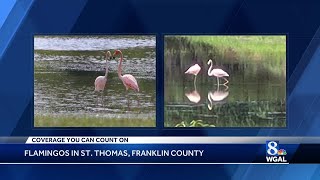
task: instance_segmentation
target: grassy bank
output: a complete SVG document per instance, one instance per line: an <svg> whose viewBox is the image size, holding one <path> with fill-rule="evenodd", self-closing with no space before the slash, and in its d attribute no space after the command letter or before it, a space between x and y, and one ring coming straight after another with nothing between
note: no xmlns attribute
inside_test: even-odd
<svg viewBox="0 0 320 180"><path fill-rule="evenodd" d="M35 119L34 126L37 127L155 127L155 119L123 119L119 118L113 119L108 119L100 117L81 117L75 116L69 115L71 116L65 115L67 116L41 115L35 115Z"/></svg>
<svg viewBox="0 0 320 180"><path fill-rule="evenodd" d="M286 70L286 36L282 36L277 36L167 36L165 40L166 42L166 56L170 56L179 54L180 59L187 60L187 61L196 57L203 61L203 65L207 63L208 59L215 59L218 64L227 64L231 65L238 64L250 67L249 71L256 71L258 66L277 76L285 74Z"/></svg>
<svg viewBox="0 0 320 180"><path fill-rule="evenodd" d="M244 55L253 54L258 54L263 55L270 54L275 57L279 56L285 57L286 51L286 36L182 36L192 43L201 43L217 48L220 52L224 52L231 49L240 56Z"/></svg>

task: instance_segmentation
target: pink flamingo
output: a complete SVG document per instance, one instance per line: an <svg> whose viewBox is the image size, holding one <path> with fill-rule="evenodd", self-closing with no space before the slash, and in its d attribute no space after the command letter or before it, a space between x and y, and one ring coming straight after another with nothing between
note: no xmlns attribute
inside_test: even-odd
<svg viewBox="0 0 320 180"><path fill-rule="evenodd" d="M120 60L118 68L118 76L122 81L127 91L129 89L134 89L132 90L139 92L139 87L137 81L134 76L133 76L130 74L121 75L122 71L121 66L122 66L123 56L122 52L120 50L116 50L113 55L114 56L120 54Z"/></svg>
<svg viewBox="0 0 320 180"><path fill-rule="evenodd" d="M201 68L198 64L196 64L192 66L184 73L187 74L193 74L195 76L194 81L195 84L196 78L198 73L200 72Z"/></svg>
<svg viewBox="0 0 320 180"><path fill-rule="evenodd" d="M208 76L213 76L217 77L217 82L219 87L219 78L221 78L221 77L225 79L226 82L223 84L227 84L229 81L225 78L223 77L229 77L229 74L221 69L216 69L218 68L213 69L213 63L211 59L209 59L207 63L209 65L210 63L210 68L208 70Z"/></svg>
<svg viewBox="0 0 320 180"><path fill-rule="evenodd" d="M95 87L95 91L102 91L106 88L105 87L107 81L108 69L108 61L111 57L111 55L110 51L107 51L106 54L106 69L105 76L98 76L95 80L95 84L94 82Z"/></svg>

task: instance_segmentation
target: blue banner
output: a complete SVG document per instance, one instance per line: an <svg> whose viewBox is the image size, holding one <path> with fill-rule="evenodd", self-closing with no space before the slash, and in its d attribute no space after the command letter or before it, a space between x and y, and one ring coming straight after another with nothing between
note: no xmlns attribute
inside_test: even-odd
<svg viewBox="0 0 320 180"><path fill-rule="evenodd" d="M98 144L93 145L85 144L73 144L75 145L57 144L0 144L0 162L3 163L268 163L289 163L293 156L296 149L297 145L282 145L281 148L286 150L286 154L281 156L271 156L267 155L267 149L265 148L265 144Z"/></svg>

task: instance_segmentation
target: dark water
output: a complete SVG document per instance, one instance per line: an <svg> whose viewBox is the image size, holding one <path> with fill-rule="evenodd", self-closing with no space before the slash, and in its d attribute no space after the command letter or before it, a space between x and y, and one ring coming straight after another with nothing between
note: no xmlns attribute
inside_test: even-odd
<svg viewBox="0 0 320 180"><path fill-rule="evenodd" d="M237 56L229 57L226 61L222 58L228 56L225 54L214 56L213 50L203 48L197 49L193 47L187 47L180 44L170 44L166 43L165 56L165 126L171 127L181 123L188 124L192 121L201 120L206 124L212 125L216 127L286 127L286 83L285 71L276 71L270 72L268 68L273 66L266 63L264 64L249 60L232 61L236 63L229 63ZM208 77L207 73L209 66L207 62L210 58L214 59L214 67L223 69L230 75L228 84L217 86L217 79L214 77ZM194 76L183 73L196 62L202 67L194 85ZM220 83L225 81L220 77Z"/></svg>
<svg viewBox="0 0 320 180"><path fill-rule="evenodd" d="M155 79L155 38L149 37L129 38L131 37L100 37L35 37L35 48L34 63L35 67L34 82L34 88L35 114L50 115L64 115L101 117L114 119L121 118L150 119L155 119L156 90ZM100 50L106 50L121 49L124 55L124 59L122 69L122 74L132 74L137 80L140 88L140 92L135 92L131 90L127 92L117 74L118 58L109 61L109 70L108 79L105 91L101 94L94 91L94 82L96 77L105 75L105 57Z"/></svg>

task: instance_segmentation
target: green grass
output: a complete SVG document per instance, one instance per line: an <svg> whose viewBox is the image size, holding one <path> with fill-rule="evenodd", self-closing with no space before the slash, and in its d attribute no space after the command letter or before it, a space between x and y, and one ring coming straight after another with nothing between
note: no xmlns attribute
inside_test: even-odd
<svg viewBox="0 0 320 180"><path fill-rule="evenodd" d="M251 64L259 64L266 68L269 72L277 75L285 73L286 65L286 36L282 35L268 36L269 35L261 36L216 36L200 36L197 35L193 36L167 36L166 39L167 42L175 44L180 44L179 50L183 49L182 46L190 48L196 52L196 54L202 53L206 53L209 55L211 51L218 58L213 58L221 63L234 64L232 63ZM179 56L183 57L183 53ZM205 63L209 59L205 59Z"/></svg>
<svg viewBox="0 0 320 180"><path fill-rule="evenodd" d="M257 55L272 54L275 56L279 56L281 55L285 57L286 53L286 36L282 36L277 36L183 36L192 43L201 43L215 47L221 52L225 52L227 50L231 49L241 56L243 55L246 56L249 54Z"/></svg>
<svg viewBox="0 0 320 180"><path fill-rule="evenodd" d="M120 118L110 119L99 117L81 117L69 115L58 115L60 116L52 115L35 115L35 119L34 126L37 127L155 127L155 118L147 119L135 119L129 118L131 119Z"/></svg>

